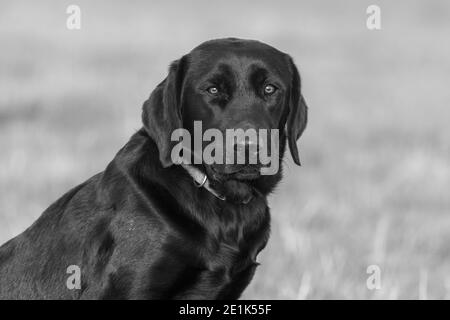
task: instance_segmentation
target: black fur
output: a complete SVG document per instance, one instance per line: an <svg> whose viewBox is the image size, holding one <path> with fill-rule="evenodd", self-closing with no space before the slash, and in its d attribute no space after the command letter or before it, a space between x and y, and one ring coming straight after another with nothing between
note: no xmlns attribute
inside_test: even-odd
<svg viewBox="0 0 450 320"><path fill-rule="evenodd" d="M204 43L171 65L168 77L155 89L143 110L143 128L133 135L104 171L68 192L46 210L38 220L22 234L4 244L0 249L0 298L15 299L237 299L251 280L257 267L257 255L265 246L269 238L270 218L266 197L281 179L281 170L273 176L260 176L252 180L243 180L227 174L227 168L213 168L199 164L199 169L207 173L214 187L227 195L227 201L220 200L205 189L195 187L190 176L181 166L172 164L170 157L170 134L175 128L184 127L191 130L193 121L202 120L207 126L221 129L232 128L244 121L257 128L281 128L280 153L282 157L287 139L294 158L299 164L296 142L306 125L306 105L300 91L300 80L297 70L288 56L260 42L235 39L221 39ZM265 99L257 89L265 78L272 76L279 83L281 93L275 98ZM210 99L199 93L201 81L212 75L222 91L220 96ZM71 264L81 267L82 289L70 290L66 287L67 269ZM250 196L251 201L245 204L241 200Z"/></svg>

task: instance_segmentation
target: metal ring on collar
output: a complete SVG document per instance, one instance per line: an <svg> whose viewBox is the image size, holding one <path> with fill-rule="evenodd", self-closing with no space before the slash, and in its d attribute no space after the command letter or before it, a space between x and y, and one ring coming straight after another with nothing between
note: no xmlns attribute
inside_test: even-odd
<svg viewBox="0 0 450 320"><path fill-rule="evenodd" d="M207 180L207 175L205 174L202 182L200 183L198 183L194 178L194 185L198 188L203 187Z"/></svg>

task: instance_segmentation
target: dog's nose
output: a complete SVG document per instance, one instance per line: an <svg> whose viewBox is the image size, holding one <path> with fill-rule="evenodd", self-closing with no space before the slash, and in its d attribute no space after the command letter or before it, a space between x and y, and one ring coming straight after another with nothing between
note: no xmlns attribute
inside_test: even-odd
<svg viewBox="0 0 450 320"><path fill-rule="evenodd" d="M258 160L259 146L257 142L258 141L253 141L246 139L248 140L237 142L236 142L234 146L235 152L236 155L238 160L237 159L238 164L257 164Z"/></svg>
<svg viewBox="0 0 450 320"><path fill-rule="evenodd" d="M245 152L248 154L258 154L259 150L259 146L257 141L249 140L251 139L247 139L244 141L239 141L234 144L234 148L236 152Z"/></svg>

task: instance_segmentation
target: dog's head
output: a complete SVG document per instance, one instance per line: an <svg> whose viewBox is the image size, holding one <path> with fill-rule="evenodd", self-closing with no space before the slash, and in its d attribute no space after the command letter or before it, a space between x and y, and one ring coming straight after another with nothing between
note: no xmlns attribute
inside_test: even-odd
<svg viewBox="0 0 450 320"><path fill-rule="evenodd" d="M171 64L167 78L158 85L144 105L142 119L147 132L158 145L160 162L165 168L173 164L172 150L178 142L171 139L172 133L177 129L184 128L195 139L200 130L200 136L210 128L216 133L222 134L223 139L220 144L224 150L215 149L209 154L222 161L202 161L203 166L211 179L217 181L235 181L234 186L261 178L261 169L269 165L260 161L260 157L263 152L279 164L284 152L286 139L295 163L300 165L297 142L305 128L307 120L307 107L301 92L301 83L299 73L290 56L270 46L257 41L230 38L209 41L202 44L180 59ZM212 140L217 144L218 136L203 136L200 149L201 157ZM277 142L270 138L278 131ZM251 161L251 155L256 155L257 162ZM244 155L239 162L239 155ZM244 136L238 136L245 131ZM261 139L265 131L265 138Z"/></svg>

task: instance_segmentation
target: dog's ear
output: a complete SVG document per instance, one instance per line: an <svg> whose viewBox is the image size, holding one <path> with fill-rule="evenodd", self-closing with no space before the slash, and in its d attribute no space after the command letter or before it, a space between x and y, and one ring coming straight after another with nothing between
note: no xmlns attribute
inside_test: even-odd
<svg viewBox="0 0 450 320"><path fill-rule="evenodd" d="M297 165L301 166L297 144L297 140L299 139L306 127L307 121L307 116L308 108L304 99L301 93L301 82L298 70L290 56L289 61L291 68L292 77L289 98L289 111L287 119L287 135L289 147L294 161Z"/></svg>
<svg viewBox="0 0 450 320"><path fill-rule="evenodd" d="M187 60L186 56L178 60L174 61L170 66L168 76L154 89L149 98L143 105L142 119L145 129L149 135L155 142L159 151L159 157L163 167L168 167L172 165L171 155L171 151L174 144L171 140L172 133L175 129L182 128L182 112L181 107L182 89Z"/></svg>

